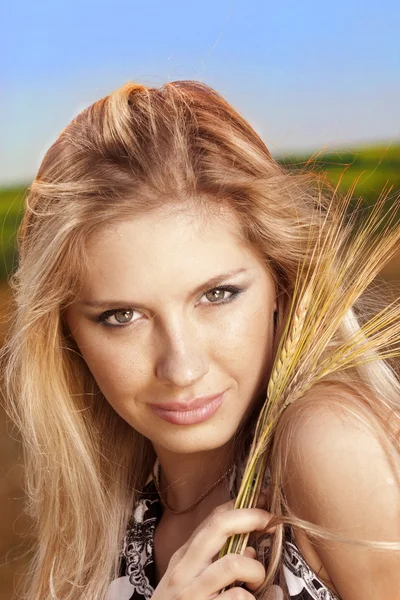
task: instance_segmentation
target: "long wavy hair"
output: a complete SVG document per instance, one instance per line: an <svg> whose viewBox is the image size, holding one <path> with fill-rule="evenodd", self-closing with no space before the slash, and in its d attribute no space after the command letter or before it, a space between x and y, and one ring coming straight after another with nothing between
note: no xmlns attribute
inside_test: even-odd
<svg viewBox="0 0 400 600"><path fill-rule="evenodd" d="M244 239L265 262L274 276L278 293L277 338L285 321L299 262L307 259L308 226L315 214L331 202L335 192L324 177L308 168L293 170L276 163L262 140L244 118L211 87L195 81L174 81L156 89L129 82L84 110L69 123L47 152L25 198L24 216L17 232L18 266L9 279L15 304L1 358L3 387L7 412L21 433L25 461L26 512L32 520L33 552L21 594L27 600L89 600L104 598L110 582L118 576L121 542L134 505L157 457L151 443L121 418L104 398L62 318L66 307L76 299L88 265L86 247L89 237L106 225L166 206L182 206L189 200L205 206L227 206L239 221ZM388 361L378 360L337 376L337 384L353 385L361 406L376 417L374 427L387 425L387 410L399 415L400 384L398 375ZM275 490L271 503L275 508L284 501L278 493L282 483L287 435L294 426L297 408L287 412L277 428L270 464ZM275 543L266 569L268 583L261 597L265 599L269 586L281 572L283 543ZM363 313L358 302L358 310L349 310L340 327L339 335L347 339L358 327ZM258 413L254 413L242 434L237 436L236 456L242 458ZM312 532L312 525L299 521L299 527ZM317 226L312 235L321 236ZM283 537L279 526L275 535Z"/></svg>

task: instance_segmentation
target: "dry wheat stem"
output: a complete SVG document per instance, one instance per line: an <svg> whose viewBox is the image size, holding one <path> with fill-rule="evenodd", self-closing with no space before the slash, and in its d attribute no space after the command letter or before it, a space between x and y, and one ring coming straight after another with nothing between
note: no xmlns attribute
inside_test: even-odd
<svg viewBox="0 0 400 600"><path fill-rule="evenodd" d="M348 224L344 223L345 214L352 195L352 191L345 196L330 204L325 215L323 229L326 225L325 236L317 241L311 251L311 236L307 248L311 252L308 267L303 263L299 266L287 322L279 345L268 385L265 402L256 425L256 430L236 501L235 509L256 506L264 475L269 445L275 430L275 424L287 407L301 397L318 381L335 371L385 357L400 356L400 308L388 306L362 326L351 339L336 347L329 357L322 359L323 352L331 341L343 317L388 260L397 253L400 236L400 226L389 231L389 226L393 221L400 202L395 202L390 210L383 214L382 209L388 194L382 193L368 217L353 239L348 241L356 222L356 211L349 217ZM250 534L231 535L220 552L219 558L230 552L243 552ZM371 237L389 215L388 224L375 240ZM316 256L314 270L310 276L312 262ZM388 345L399 345L389 350Z"/></svg>

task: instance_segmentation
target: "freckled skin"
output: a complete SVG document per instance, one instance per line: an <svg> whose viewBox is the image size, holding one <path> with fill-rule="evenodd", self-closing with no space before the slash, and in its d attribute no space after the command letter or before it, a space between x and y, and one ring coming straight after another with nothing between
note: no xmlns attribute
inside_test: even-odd
<svg viewBox="0 0 400 600"><path fill-rule="evenodd" d="M90 269L82 284L80 300L90 301L111 298L136 301L125 306L126 310L135 309L124 325L122 312L108 318L111 328L95 320L103 311L122 307L109 305L99 308L90 308L77 301L67 308L65 316L67 324L102 393L118 414L138 431L151 440L158 453L163 451L179 455L194 454L221 447L231 439L243 418L251 408L270 371L273 339L273 312L276 307L274 279L259 258L242 244L236 228L219 218L205 220L201 213L191 210L190 216L162 210L106 227L88 242ZM224 403L210 419L198 424L179 426L166 422L153 412L148 403L163 403L182 397L217 393L227 389ZM249 270L222 280L217 285L235 284L243 290L232 302L223 304L204 289L195 296L190 295L193 289L220 273L242 267ZM230 297L232 292L221 292L221 299Z"/></svg>
<svg viewBox="0 0 400 600"><path fill-rule="evenodd" d="M242 244L236 228L217 218L206 219L199 213L177 214L168 209L109 226L92 238L88 244L90 268L82 283L81 298L88 301L113 298L127 300L126 310L135 309L129 325L120 324L114 315L107 319L117 327L107 327L96 320L100 313L122 305L88 308L77 302L68 307L65 315L67 324L85 360L107 401L124 420L151 441L161 465L161 485L171 506L178 510L191 506L233 463L227 450L237 428L258 401L258 392L265 390L272 364L273 332L273 312L276 307L274 279L260 259ZM360 427L360 420L354 412L354 422L337 411L335 392L327 387L326 398L333 394L328 406L310 406L296 426L289 448L284 491L290 507L299 517L340 532L344 537L388 541L397 541L398 487L385 484L393 479L395 459L389 462L378 437ZM341 597L373 598L393 598L398 588L398 555L326 540L317 547L303 532L295 529L297 542L305 558L322 580ZM229 500L229 489L218 485L189 512L177 515L164 511L155 531L154 550L158 582L166 570L173 552L182 546L215 507ZM213 417L201 423L185 426L168 423L153 412L149 404L220 392L227 389L225 400ZM244 291L229 303L214 302L206 284L196 295L189 292L221 272L246 267L247 272L224 278L211 288L230 283Z"/></svg>

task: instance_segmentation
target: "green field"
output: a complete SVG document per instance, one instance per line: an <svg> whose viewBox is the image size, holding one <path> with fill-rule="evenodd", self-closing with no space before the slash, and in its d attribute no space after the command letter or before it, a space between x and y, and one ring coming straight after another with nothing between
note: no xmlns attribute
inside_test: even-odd
<svg viewBox="0 0 400 600"><path fill-rule="evenodd" d="M0 245L0 280L5 280L15 266L17 258L15 247L15 233L22 216L25 193L26 187L19 186L17 187L4 189L0 190L0 222L1 226Z"/></svg>
<svg viewBox="0 0 400 600"><path fill-rule="evenodd" d="M385 185L393 186L391 196L400 191L400 141L373 146L361 146L356 149L349 150L345 149L334 152L328 152L317 157L313 156L316 170L327 173L329 180L336 185L342 175L340 190L347 191L356 178L360 178L357 184L354 195L356 197L362 196L368 204L373 204L379 196ZM280 162L295 169L305 164L311 158L306 155L291 155L282 157L274 157Z"/></svg>
<svg viewBox="0 0 400 600"><path fill-rule="evenodd" d="M393 186L390 195L390 199L400 192L400 141L377 145L365 145L351 150L345 149L312 156L314 170L326 172L330 181L335 185L342 178L339 188L345 193L357 178L360 178L353 194L353 198L363 197L368 205L372 205L385 187ZM5 280L16 266L17 256L15 245L15 233L22 216L24 199L28 183L22 186L0 190L0 221L1 225L0 264L0 280ZM297 169L304 166L310 160L310 155L293 154L289 155L274 156L278 162L292 169Z"/></svg>

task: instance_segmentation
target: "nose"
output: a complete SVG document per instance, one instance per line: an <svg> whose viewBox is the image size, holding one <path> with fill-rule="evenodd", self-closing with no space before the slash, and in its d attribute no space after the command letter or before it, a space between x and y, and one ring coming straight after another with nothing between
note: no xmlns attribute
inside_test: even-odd
<svg viewBox="0 0 400 600"><path fill-rule="evenodd" d="M156 363L156 375L159 380L180 387L187 387L192 385L203 377L209 371L209 359L204 344L196 333L194 329L182 323L175 323L175 325L164 330L163 338L159 346L161 350Z"/></svg>

